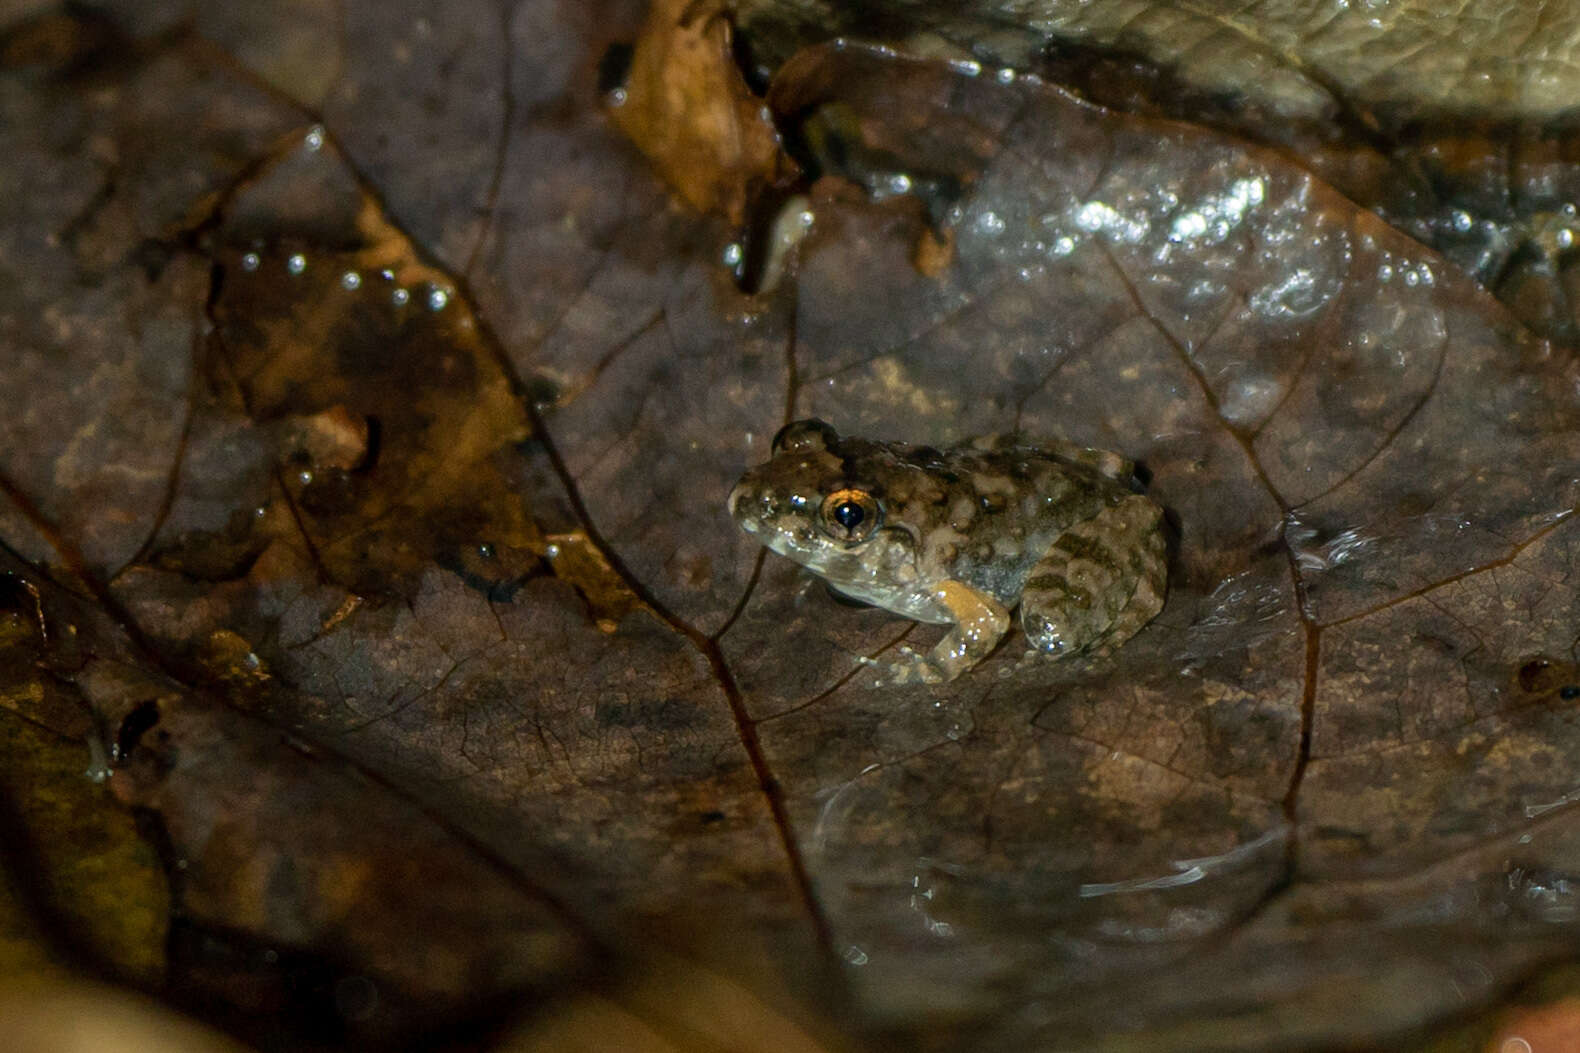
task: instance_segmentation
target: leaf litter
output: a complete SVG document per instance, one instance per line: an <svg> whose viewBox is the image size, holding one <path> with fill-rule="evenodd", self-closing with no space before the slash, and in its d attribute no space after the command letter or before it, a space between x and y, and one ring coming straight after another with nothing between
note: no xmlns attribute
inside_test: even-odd
<svg viewBox="0 0 1580 1053"><path fill-rule="evenodd" d="M787 282L756 297L736 289L723 262L736 231L677 209L599 114L595 47L617 27L529 4L489 18L524 50L500 66L535 104L503 108L498 164L467 193L425 194L450 168L440 150L390 157L376 98L339 97L319 121L179 43L125 76L146 87L185 65L238 103L198 129L235 152L168 145L173 162L218 158L183 201L156 153L99 194L94 255L56 248L6 310L89 312L97 344L56 323L17 344L130 364L72 410L12 418L4 467L11 574L50 595L48 657L77 629L95 656L63 676L102 727L138 729L114 758L118 793L161 818L183 925L171 970L189 986L284 998L280 969L237 966L246 947L290 947L289 967L368 979L387 998L371 1011L355 984L312 1008L370 1039L457 1014L506 989L542 997L654 929L700 957L835 986L856 1029L948 1045L1182 1049L1379 1041L1480 1004L1572 941L1574 711L1562 674L1575 657L1576 368L1443 261L1277 156L1195 128L1101 111L1035 79L845 47L805 52L769 91L784 123L812 119L904 173L940 171L950 142L977 143L955 200L871 199L872 182L829 163L808 192L814 227ZM1077 439L1140 457L1180 531L1168 606L1153 626L1115 654L1061 665L1021 659L1016 643L948 689L873 689L861 659L932 630L838 605L796 569L758 554L723 515L722 494L785 417L814 413L853 433L936 442L1007 429ZM49 109L106 121L67 87L11 83L12 151L58 167L78 155L40 132ZM454 972L413 968L410 932L432 932ZM43 396L94 372L70 365L18 375ZM474 35L459 21L415 29L425 55ZM36 225L57 230L84 200L38 194ZM120 320L152 297L171 322L127 335ZM914 253L947 226L946 264L921 273ZM94 260L105 306L67 293ZM90 479L129 462L139 486L96 490ZM533 67L521 56L570 48L586 62ZM370 79L370 54L352 51L343 83ZM396 216L434 236L419 249ZM433 878L425 905L400 891Z"/></svg>

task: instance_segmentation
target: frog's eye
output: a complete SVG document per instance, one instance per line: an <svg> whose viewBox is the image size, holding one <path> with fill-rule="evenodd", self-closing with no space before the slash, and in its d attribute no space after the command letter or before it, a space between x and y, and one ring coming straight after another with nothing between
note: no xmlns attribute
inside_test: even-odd
<svg viewBox="0 0 1580 1053"><path fill-rule="evenodd" d="M881 509L871 495L864 491L855 489L841 489L830 494L823 500L818 521L824 533L835 540L850 543L863 541L878 528L881 518Z"/></svg>
<svg viewBox="0 0 1580 1053"><path fill-rule="evenodd" d="M824 421L813 418L793 422L781 428L771 442L771 453L776 454L786 451L794 453L807 453L835 446L839 440L836 431Z"/></svg>

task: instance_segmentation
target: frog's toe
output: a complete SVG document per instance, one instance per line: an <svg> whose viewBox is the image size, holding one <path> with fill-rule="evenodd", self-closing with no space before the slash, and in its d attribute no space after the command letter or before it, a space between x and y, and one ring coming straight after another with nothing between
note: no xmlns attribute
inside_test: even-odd
<svg viewBox="0 0 1580 1053"><path fill-rule="evenodd" d="M1044 613L1025 610L1022 617L1022 626L1029 642L1036 650L1056 657L1061 656L1073 650L1068 626Z"/></svg>
<svg viewBox="0 0 1580 1053"><path fill-rule="evenodd" d="M909 661L898 662L889 666L887 677L879 682L883 685L932 684L944 682L952 679L948 672L926 656L913 655Z"/></svg>

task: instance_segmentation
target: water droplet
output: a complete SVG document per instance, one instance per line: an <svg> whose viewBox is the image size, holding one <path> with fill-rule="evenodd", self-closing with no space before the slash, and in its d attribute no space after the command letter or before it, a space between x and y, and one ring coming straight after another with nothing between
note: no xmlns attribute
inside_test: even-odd
<svg viewBox="0 0 1580 1053"><path fill-rule="evenodd" d="M996 212L989 210L981 214L977 219L976 224L977 228L981 233L991 236L997 236L1005 231L1006 223Z"/></svg>
<svg viewBox="0 0 1580 1053"><path fill-rule="evenodd" d="M442 288L435 287L428 293L427 304L429 309L436 312L444 309L449 302L450 294Z"/></svg>
<svg viewBox="0 0 1580 1053"><path fill-rule="evenodd" d="M404 306L410 301L410 293L407 289L401 288L396 288L391 295L391 300L394 305L398 307Z"/></svg>
<svg viewBox="0 0 1580 1053"><path fill-rule="evenodd" d="M738 242L732 242L725 246L721 257L724 265L732 269L740 265L744 257L743 247Z"/></svg>
<svg viewBox="0 0 1580 1053"><path fill-rule="evenodd" d="M1575 235L1573 230L1567 227L1559 230L1556 235L1556 242L1559 248L1566 250L1570 248L1574 245Z"/></svg>
<svg viewBox="0 0 1580 1053"><path fill-rule="evenodd" d="M1169 236L1171 241L1185 241L1199 237L1207 231L1207 219L1199 212L1191 211L1176 217Z"/></svg>
<svg viewBox="0 0 1580 1053"><path fill-rule="evenodd" d="M1468 211L1461 209L1456 209L1451 212L1451 222L1454 229L1459 232L1464 233L1470 231L1473 225L1473 220Z"/></svg>
<svg viewBox="0 0 1580 1053"><path fill-rule="evenodd" d="M322 125L315 125L304 135L304 147L311 152L318 152L322 147L325 140L325 133Z"/></svg>
<svg viewBox="0 0 1580 1053"><path fill-rule="evenodd" d="M907 173L894 173L889 176L887 189L890 194L901 195L911 191L913 184L911 179Z"/></svg>
<svg viewBox="0 0 1580 1053"><path fill-rule="evenodd" d="M628 96L627 90L623 87L617 87L608 92L606 96L606 100L608 105L613 108L617 108L622 106L627 102Z"/></svg>
<svg viewBox="0 0 1580 1053"><path fill-rule="evenodd" d="M996 74L997 81L1001 84L1008 85L1013 83L1016 78L1016 71L1008 67L1003 67L998 70Z"/></svg>
<svg viewBox="0 0 1580 1053"><path fill-rule="evenodd" d="M1385 283L1391 280L1394 274L1394 269L1390 264L1384 263L1379 266L1377 273L1378 280Z"/></svg>
<svg viewBox="0 0 1580 1053"><path fill-rule="evenodd" d="M341 283L342 287L349 291L358 289L362 282L360 274L355 271L346 271L341 277Z"/></svg>
<svg viewBox="0 0 1580 1053"><path fill-rule="evenodd" d="M304 486L312 483L314 478L313 471L304 469L299 472L297 477L299 482Z"/></svg>
<svg viewBox="0 0 1580 1053"><path fill-rule="evenodd" d="M261 261L259 254L255 252L248 252L241 258L241 265L244 271L253 272L259 268Z"/></svg>
<svg viewBox="0 0 1580 1053"><path fill-rule="evenodd" d="M545 554L548 559L555 559L559 557L561 553L560 545L551 543L545 547Z"/></svg>
<svg viewBox="0 0 1580 1053"><path fill-rule="evenodd" d="M293 253L287 259L286 264L286 268L289 273L293 275L300 275L306 270L307 262L305 255L298 253Z"/></svg>

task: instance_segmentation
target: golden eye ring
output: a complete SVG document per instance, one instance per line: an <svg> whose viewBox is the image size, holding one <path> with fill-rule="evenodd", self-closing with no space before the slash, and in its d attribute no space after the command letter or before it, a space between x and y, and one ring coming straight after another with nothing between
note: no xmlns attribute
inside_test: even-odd
<svg viewBox="0 0 1580 1053"><path fill-rule="evenodd" d="M823 532L832 539L843 543L852 544L866 540L879 527L882 515L880 506L870 494L860 489L846 488L832 492L823 499L817 521Z"/></svg>

